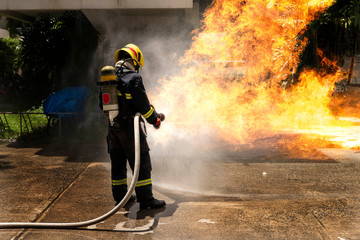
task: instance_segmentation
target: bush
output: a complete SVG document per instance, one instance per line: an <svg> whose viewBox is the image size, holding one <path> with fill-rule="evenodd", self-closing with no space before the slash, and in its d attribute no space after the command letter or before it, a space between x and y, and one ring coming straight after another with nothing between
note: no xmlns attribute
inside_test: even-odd
<svg viewBox="0 0 360 240"><path fill-rule="evenodd" d="M20 66L19 62L20 50L20 39L6 38L0 38L0 64L1 68L0 75L0 108L3 112L10 109L5 107L12 105L8 103L10 103L14 100L10 97L10 93L13 89L13 85L14 87L19 78Z"/></svg>

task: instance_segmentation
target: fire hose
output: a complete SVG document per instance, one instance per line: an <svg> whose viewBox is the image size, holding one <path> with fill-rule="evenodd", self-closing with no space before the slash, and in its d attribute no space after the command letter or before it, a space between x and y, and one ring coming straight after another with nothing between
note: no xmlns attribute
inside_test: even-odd
<svg viewBox="0 0 360 240"><path fill-rule="evenodd" d="M0 223L0 229L9 228L40 228L61 229L78 228L93 225L102 221L110 217L116 213L121 208L127 203L131 196L134 192L139 174L140 164L140 142L139 123L140 113L136 113L134 120L134 126L135 148L135 165L132 180L130 184L128 192L126 194L119 204L115 206L112 210L101 216L87 221L67 223L45 223L23 222L10 222Z"/></svg>

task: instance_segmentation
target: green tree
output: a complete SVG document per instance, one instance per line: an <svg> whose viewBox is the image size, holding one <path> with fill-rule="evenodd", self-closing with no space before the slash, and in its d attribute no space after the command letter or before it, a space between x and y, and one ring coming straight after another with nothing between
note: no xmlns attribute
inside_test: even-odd
<svg viewBox="0 0 360 240"><path fill-rule="evenodd" d="M5 100L12 103L12 99L5 96L10 96L11 91L14 89L13 86L16 86L16 82L18 81L20 77L19 73L20 69L19 63L20 47L20 43L19 39L7 38L0 38L0 64L1 68L0 75L0 99L3 103L2 109L7 110L4 105L6 102Z"/></svg>
<svg viewBox="0 0 360 240"><path fill-rule="evenodd" d="M25 110L35 106L39 106L44 99L51 93L59 90L68 86L84 85L90 87L95 87L95 78L97 69L96 64L91 64L96 57L96 53L99 34L83 14L79 11L69 11L60 16L53 16L47 13L42 14L31 24L26 25L20 32L21 46L19 50L20 56L18 59L18 64L21 69L21 75L19 79L16 83L16 87L1 101L8 101L11 97L17 105L11 110Z"/></svg>
<svg viewBox="0 0 360 240"><path fill-rule="evenodd" d="M351 32L353 33L354 37L354 44L352 57L348 78L348 83L350 83L351 79L356 56L358 52L358 47L360 39L360 1L358 0L351 0L349 4L345 7L344 8L344 15L347 20L347 25Z"/></svg>
<svg viewBox="0 0 360 240"><path fill-rule="evenodd" d="M313 21L308 25L308 29L304 32L304 36L309 37L309 43L302 56L301 67L314 67L312 68L320 67L318 59L317 50L320 48L327 58L337 61L341 66L343 63L344 57L353 55L356 44L357 35L359 31L354 28L354 21L356 14L360 14L359 10L356 10L355 6L358 6L359 0L337 0L333 5L328 8L328 10L321 14ZM353 17L348 13L352 13L355 16ZM352 8L352 12L348 10Z"/></svg>
<svg viewBox="0 0 360 240"><path fill-rule="evenodd" d="M7 38L1 38L0 41L0 65L2 69L2 71L0 71L0 79L3 80L10 80L10 81L14 79L19 69L18 59L20 46L20 42L19 39L15 39L6 37Z"/></svg>

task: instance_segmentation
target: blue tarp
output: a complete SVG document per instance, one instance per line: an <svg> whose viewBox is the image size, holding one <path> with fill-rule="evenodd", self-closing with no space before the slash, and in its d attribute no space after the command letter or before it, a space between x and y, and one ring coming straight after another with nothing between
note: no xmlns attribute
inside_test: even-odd
<svg viewBox="0 0 360 240"><path fill-rule="evenodd" d="M58 114L61 113L82 113L86 106L86 101L91 94L91 90L86 87L69 87L52 94L46 98L43 104L44 113L47 115L50 115L55 118L59 118L60 115L62 119L63 118L76 116L78 114Z"/></svg>

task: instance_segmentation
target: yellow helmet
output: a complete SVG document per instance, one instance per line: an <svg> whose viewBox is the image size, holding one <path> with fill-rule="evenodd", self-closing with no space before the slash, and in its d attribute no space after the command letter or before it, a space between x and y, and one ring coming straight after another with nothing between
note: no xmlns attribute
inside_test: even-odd
<svg viewBox="0 0 360 240"><path fill-rule="evenodd" d="M139 47L134 44L127 44L126 46L122 48L117 50L114 55L115 62L117 62L121 59L121 55L124 53L126 53L130 55L132 59L134 59L137 61L133 61L134 63L135 68L139 69L140 68L144 65L144 60L143 55Z"/></svg>

